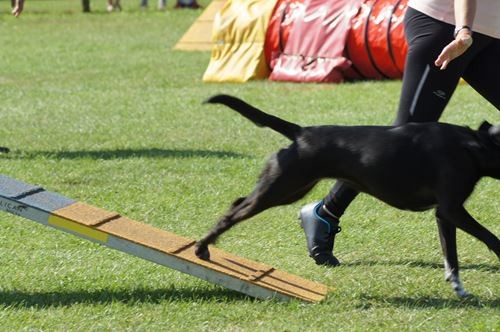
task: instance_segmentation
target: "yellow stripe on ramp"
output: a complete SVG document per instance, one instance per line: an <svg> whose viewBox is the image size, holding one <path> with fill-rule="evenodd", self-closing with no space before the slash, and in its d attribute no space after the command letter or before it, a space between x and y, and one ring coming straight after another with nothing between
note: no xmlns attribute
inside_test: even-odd
<svg viewBox="0 0 500 332"><path fill-rule="evenodd" d="M96 240L103 242L108 242L108 234L103 232L80 224L57 216L51 215L48 220L48 224L55 226L68 230L87 237Z"/></svg>

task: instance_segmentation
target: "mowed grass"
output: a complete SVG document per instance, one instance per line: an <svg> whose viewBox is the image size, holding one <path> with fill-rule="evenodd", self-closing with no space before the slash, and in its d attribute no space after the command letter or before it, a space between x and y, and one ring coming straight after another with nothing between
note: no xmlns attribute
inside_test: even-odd
<svg viewBox="0 0 500 332"><path fill-rule="evenodd" d="M235 94L276 115L301 124L388 124L394 119L400 87L400 81L347 84L293 84L262 81L239 84L207 84L200 80L209 60L209 53L172 51L173 46L202 11L172 9L172 0L166 12L156 12L152 1L149 11L141 12L136 1L122 0L123 13L106 14L104 2L92 2L93 14L82 14L79 1L28 1L22 17L15 19L9 15L9 2L1 0L0 11L0 146L11 147L11 154L0 156L0 173L127 216L195 240L205 234L234 199L251 191L267 156L289 142L271 130L259 128L226 108L200 105L204 99L217 92ZM344 265L334 269L316 266L307 254L304 237L295 216L302 205L325 196L334 181L322 181L307 197L292 205L268 210L224 234L217 247L327 285L331 290L326 300L318 304L256 300L212 284L5 213L0 214L0 323L2 331L27 330L241 331L421 330L492 331L500 329L500 284L498 260L481 242L461 232L457 236L464 285L476 297L466 300L457 299L443 279L442 259L433 212L415 213L399 211L363 194L354 202L342 219L343 231L336 238L336 253ZM476 127L484 120L500 124L500 113L467 86L461 84L441 120ZM482 179L466 207L480 222L496 234L500 234L498 181Z"/></svg>

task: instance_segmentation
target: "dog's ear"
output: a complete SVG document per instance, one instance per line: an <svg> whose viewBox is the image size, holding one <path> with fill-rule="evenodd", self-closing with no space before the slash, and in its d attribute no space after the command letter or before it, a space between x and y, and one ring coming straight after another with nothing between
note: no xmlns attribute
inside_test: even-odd
<svg viewBox="0 0 500 332"><path fill-rule="evenodd" d="M478 131L487 131L493 126L487 121L483 121L481 125L479 126Z"/></svg>
<svg viewBox="0 0 500 332"><path fill-rule="evenodd" d="M496 125L494 126L490 126L490 128L488 129L488 133L499 145L500 143L500 125Z"/></svg>

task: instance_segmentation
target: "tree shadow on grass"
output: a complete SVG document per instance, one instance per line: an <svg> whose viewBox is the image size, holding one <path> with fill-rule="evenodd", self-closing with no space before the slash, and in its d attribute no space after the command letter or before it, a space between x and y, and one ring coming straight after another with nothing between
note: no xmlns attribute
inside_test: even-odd
<svg viewBox="0 0 500 332"><path fill-rule="evenodd" d="M185 288L169 288L165 289L103 290L88 291L84 290L76 290L45 292L5 291L0 291L0 306L19 308L67 307L76 304L106 304L120 302L118 303L131 304L144 303L157 304L165 301L170 302L189 302L196 301L219 302L229 302L246 301L253 298L238 292L222 288L201 289Z"/></svg>
<svg viewBox="0 0 500 332"><path fill-rule="evenodd" d="M249 158L250 156L234 152L226 151L199 150L193 149L165 149L155 148L137 149L129 148L127 149L99 150L83 150L41 151L12 151L7 156L11 159L34 159L38 158L57 159L95 159L104 160L119 159L142 158Z"/></svg>

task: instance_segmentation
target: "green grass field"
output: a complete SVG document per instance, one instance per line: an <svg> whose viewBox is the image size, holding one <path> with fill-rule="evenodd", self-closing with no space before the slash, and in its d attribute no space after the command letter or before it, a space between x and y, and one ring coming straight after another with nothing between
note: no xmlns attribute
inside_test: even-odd
<svg viewBox="0 0 500 332"><path fill-rule="evenodd" d="M303 124L390 124L395 114L401 82L367 82L339 85L293 84L262 81L239 84L205 84L201 79L211 54L171 51L174 45L202 10L172 10L173 0L165 13L154 10L139 11L138 1L123 0L124 12L106 14L104 0L92 2L93 14L82 14L79 1L57 0L48 1L27 0L25 13L18 20L9 15L9 1L0 0L0 146L10 146L12 153L0 156L0 173L22 180L88 203L194 239L202 237L235 198L251 191L266 157L288 141L267 129L259 128L226 108L200 105L202 100L217 92L235 94L278 116ZM370 197L361 194L342 219L343 232L336 238L336 253L344 264L334 269L316 266L306 253L305 240L296 218L300 206L323 197L334 181L323 181L304 199L292 205L269 210L231 230L216 245L222 249L328 285L332 290L326 300L318 304L288 303L256 300L177 272L1 212L0 217L0 325L2 331L109 331L331 331L336 330L381 331L417 330L500 331L500 272L498 259L479 241L459 231L458 242L463 284L476 297L460 301L444 281L441 254L433 212L413 213L395 210ZM460 86L441 120L476 127L485 119L500 124L500 113L480 98L469 86ZM499 234L500 191L498 182L484 178L467 204L469 211L495 234Z"/></svg>

